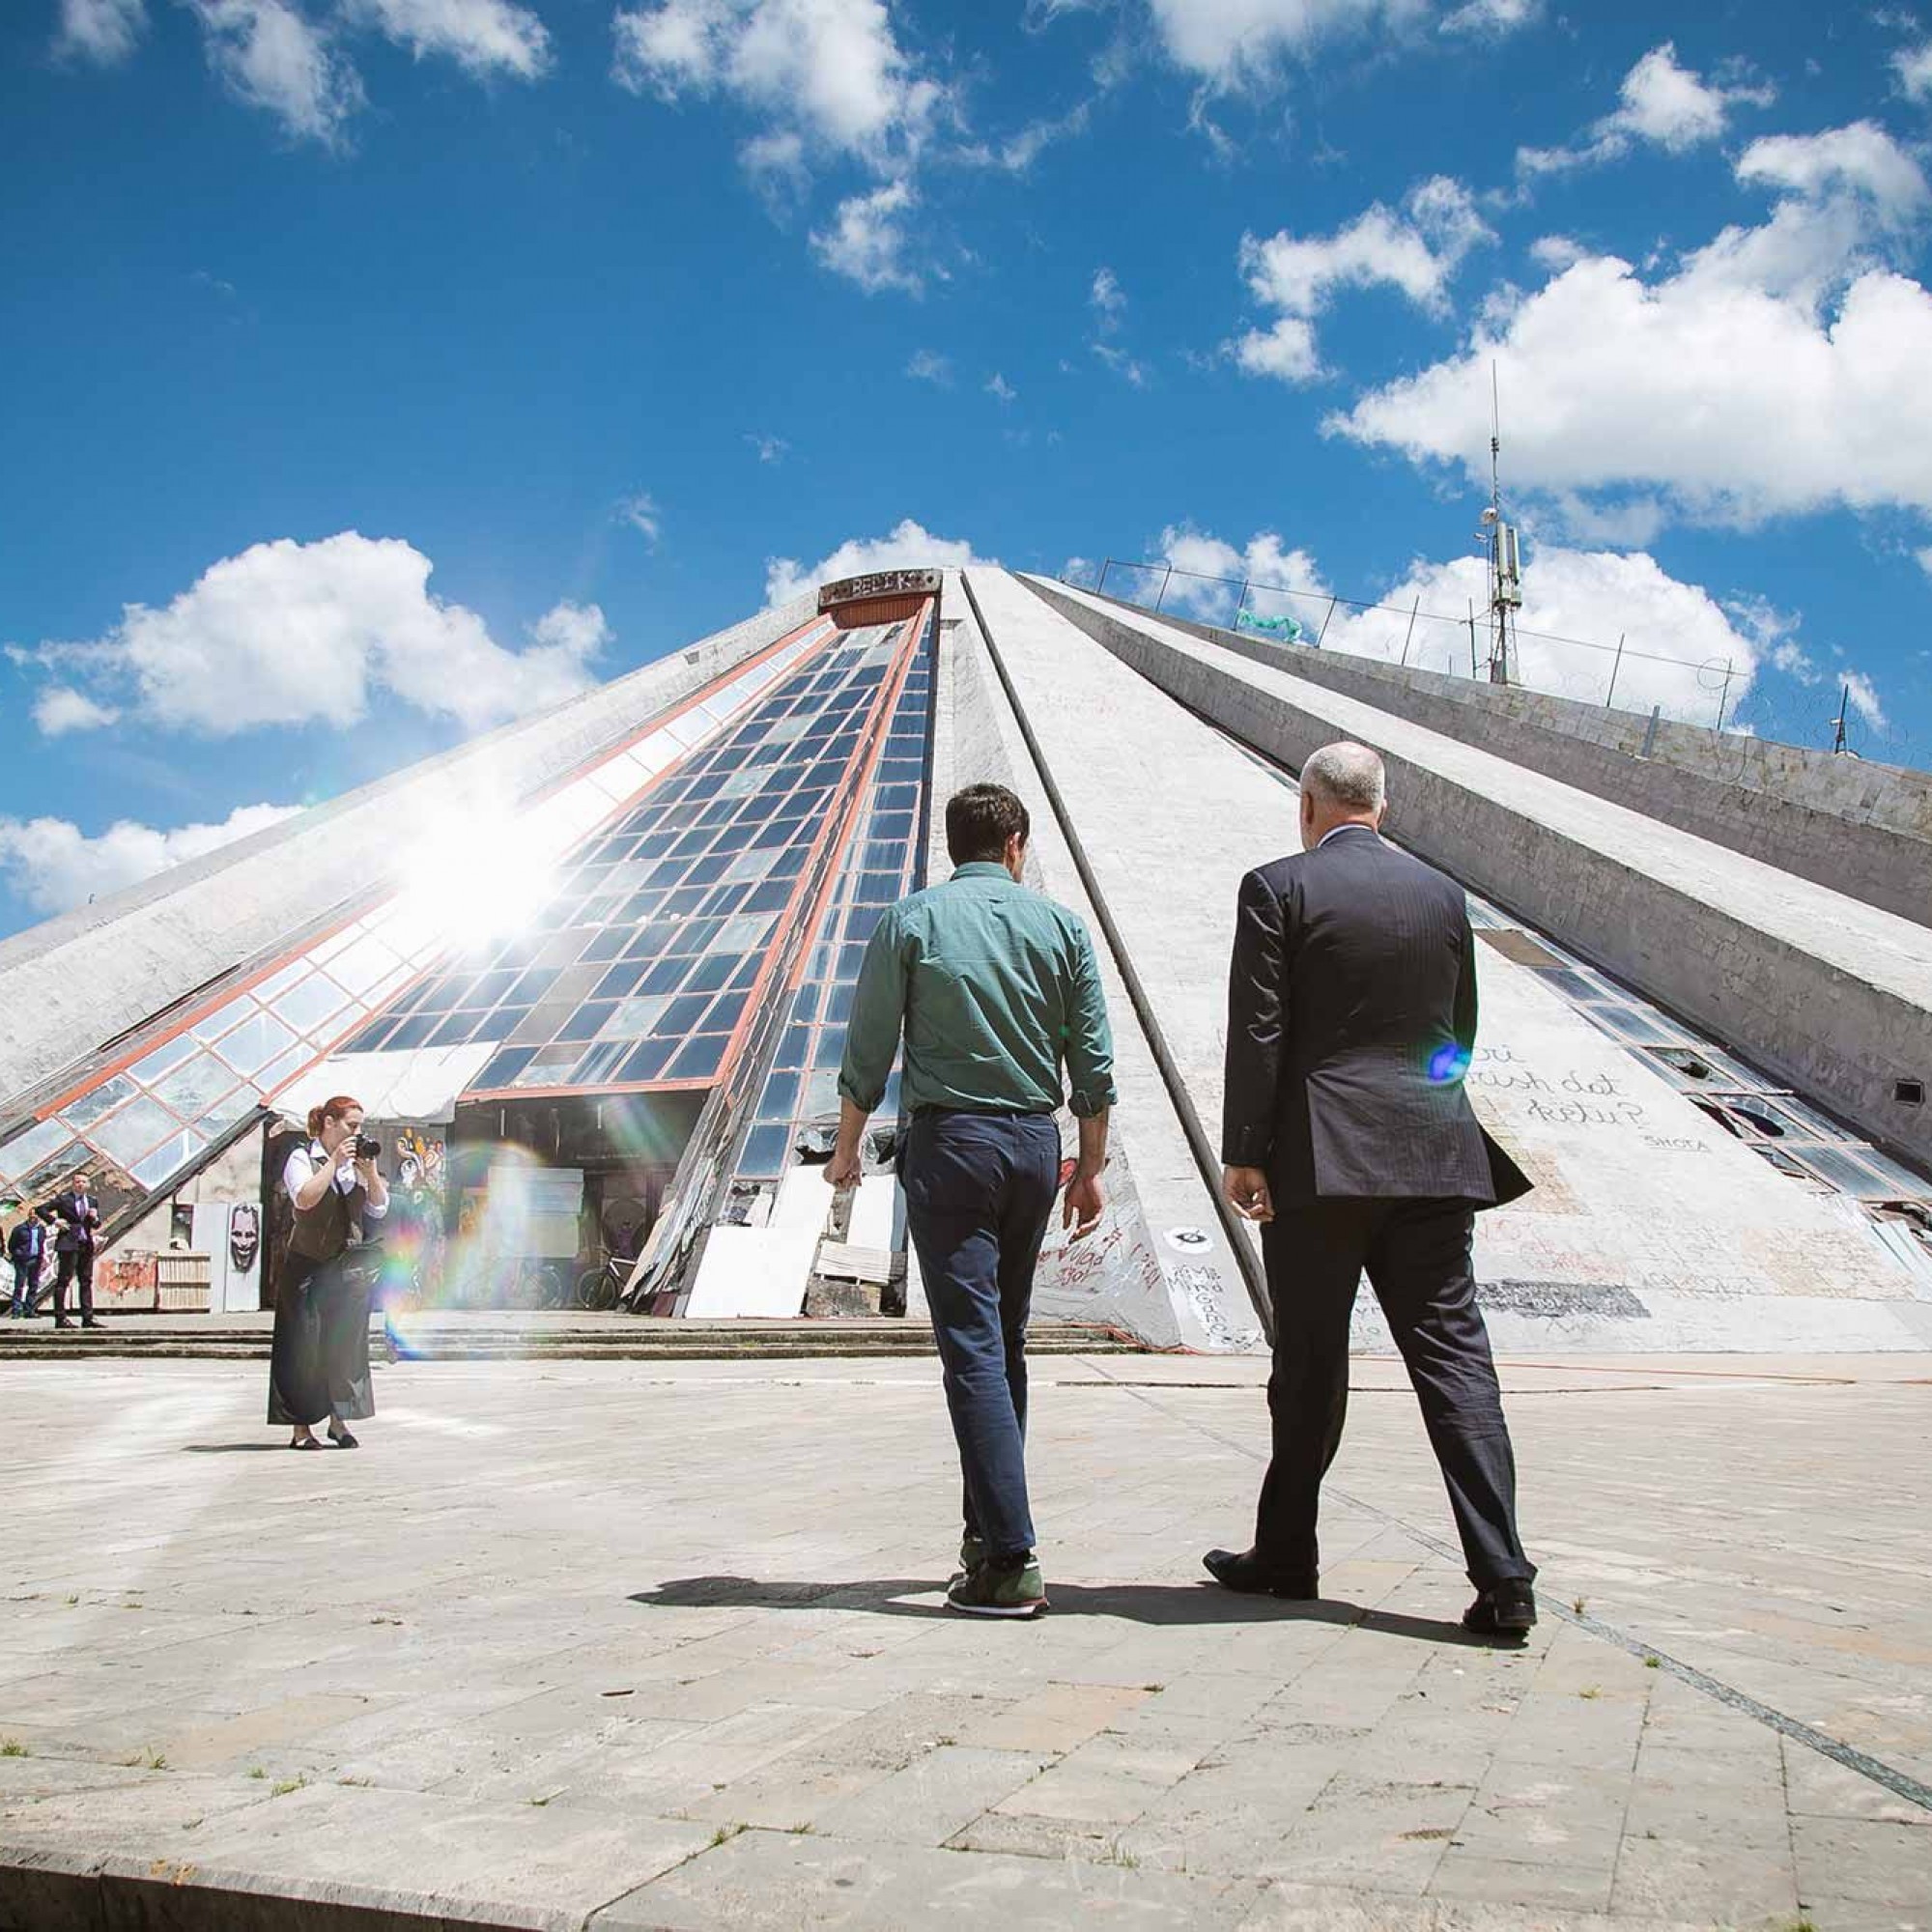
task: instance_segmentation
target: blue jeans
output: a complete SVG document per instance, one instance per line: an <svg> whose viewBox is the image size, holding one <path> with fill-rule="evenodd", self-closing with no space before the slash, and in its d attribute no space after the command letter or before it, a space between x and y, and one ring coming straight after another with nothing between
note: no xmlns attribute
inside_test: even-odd
<svg viewBox="0 0 1932 1932"><path fill-rule="evenodd" d="M32 1316L37 1298L42 1263L38 1258L30 1262L16 1261L12 1263L14 1280L10 1314Z"/></svg>
<svg viewBox="0 0 1932 1932"><path fill-rule="evenodd" d="M912 1122L903 1166L909 1231L920 1261L963 1473L965 1527L998 1559L1033 1549L1035 1539L1023 1464L1027 1390L1025 1337L1035 1269L1057 1192L1061 1154L1058 1131L1051 1115L921 1112Z"/></svg>

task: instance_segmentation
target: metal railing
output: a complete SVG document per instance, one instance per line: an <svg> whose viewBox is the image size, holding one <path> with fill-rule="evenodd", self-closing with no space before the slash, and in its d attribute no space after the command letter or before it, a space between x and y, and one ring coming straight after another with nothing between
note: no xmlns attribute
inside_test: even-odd
<svg viewBox="0 0 1932 1932"><path fill-rule="evenodd" d="M1910 766L1932 764L1932 744L1920 746L1904 730L1875 724L1847 708L1842 685L1818 683L1817 710L1800 696L1780 702L1753 686L1753 668L1728 656L1695 660L1643 648L1625 632L1612 643L1514 625L1510 685L1613 709L1620 690L1630 710L1745 736L1756 736ZM1283 635L1278 620L1287 613L1294 623L1291 640L1376 660L1481 680L1490 678L1490 612L1470 600L1463 614L1422 611L1419 596L1406 606L1353 599L1329 591L1189 570L1168 561L1108 558L1079 587L1105 594L1112 577L1115 596L1159 612L1170 602L1191 618L1261 637Z"/></svg>

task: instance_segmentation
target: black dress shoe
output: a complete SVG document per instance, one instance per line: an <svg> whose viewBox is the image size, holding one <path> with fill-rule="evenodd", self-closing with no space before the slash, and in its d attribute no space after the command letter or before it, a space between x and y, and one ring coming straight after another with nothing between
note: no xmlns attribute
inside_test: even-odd
<svg viewBox="0 0 1932 1932"><path fill-rule="evenodd" d="M328 1431L329 1440L339 1449L355 1449L360 1446L357 1438L345 1428L340 1429L332 1428Z"/></svg>
<svg viewBox="0 0 1932 1932"><path fill-rule="evenodd" d="M57 1320L54 1325L56 1329L71 1329L75 1325L71 1321L64 1320Z"/></svg>
<svg viewBox="0 0 1932 1932"><path fill-rule="evenodd" d="M84 1318L81 1326L86 1329L99 1329L103 1327L104 1323L94 1318Z"/></svg>
<svg viewBox="0 0 1932 1932"><path fill-rule="evenodd" d="M1233 1591L1248 1594L1264 1594L1288 1601L1315 1601L1319 1596L1319 1578L1314 1572L1290 1573L1268 1566L1253 1549L1239 1553L1217 1548L1205 1553L1204 1564L1218 1582Z"/></svg>
<svg viewBox="0 0 1932 1932"><path fill-rule="evenodd" d="M1529 1582L1522 1580L1507 1580L1481 1590L1462 1619L1463 1627L1473 1634L1489 1635L1525 1636L1538 1621L1533 1589Z"/></svg>

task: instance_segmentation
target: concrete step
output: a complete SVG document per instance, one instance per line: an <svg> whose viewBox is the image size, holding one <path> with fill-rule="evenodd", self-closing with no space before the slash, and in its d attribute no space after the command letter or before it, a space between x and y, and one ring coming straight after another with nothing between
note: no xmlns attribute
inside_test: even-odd
<svg viewBox="0 0 1932 1932"><path fill-rule="evenodd" d="M935 1346L925 1321L901 1320L680 1321L618 1315L565 1316L468 1313L404 1316L396 1324L398 1352L411 1360L593 1359L601 1360L872 1358L931 1356ZM0 1329L0 1361L71 1359L78 1355L162 1359L266 1359L271 1350L272 1316L122 1318L100 1330L57 1332L44 1325ZM1029 1350L1035 1355L1148 1352L1134 1337L1101 1323L1040 1321L1029 1330ZM372 1329L372 1350L380 1355L384 1349L381 1329Z"/></svg>

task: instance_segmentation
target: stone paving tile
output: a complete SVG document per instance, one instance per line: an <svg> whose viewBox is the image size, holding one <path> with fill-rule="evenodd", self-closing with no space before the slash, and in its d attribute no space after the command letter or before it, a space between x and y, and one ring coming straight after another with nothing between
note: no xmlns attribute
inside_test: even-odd
<svg viewBox="0 0 1932 1932"><path fill-rule="evenodd" d="M1142 1871L1117 1865L1060 1862L1037 1858L838 1843L812 1835L753 1833L742 1834L599 1913L592 1932L714 1932L723 1924L741 1932L794 1932L805 1926L838 1926L844 1932L900 1932L912 1924L997 1922L1004 1932L1062 1932L1073 1921L1153 1932L1207 1932L1241 1925L1260 1893L1256 1882Z"/></svg>
<svg viewBox="0 0 1932 1932"><path fill-rule="evenodd" d="M945 1745L927 1752L877 1782L821 1811L814 1822L814 1831L824 1837L939 1847L988 1809L995 1808L1024 1787L1030 1788L1047 1761L1036 1753Z"/></svg>
<svg viewBox="0 0 1932 1932"><path fill-rule="evenodd" d="M721 1377L717 1365L497 1364L387 1371L362 1459L192 1458L183 1447L253 1432L260 1388L216 1364L0 1368L22 1451L8 1498L14 1614L35 1649L0 1657L0 1731L33 1755L0 1758L0 1849L209 1864L291 1889L469 1885L452 1910L558 1925L622 1893L630 1924L711 1922L754 1870L772 1878L745 1923L906 1925L991 1907L1016 1923L1237 1924L1324 1932L1787 1932L1802 1910L1821 1932L1932 1932L1921 1881L1932 1815L1565 1620L1568 1600L1900 1766L1932 1762L1931 1613L1916 1560L1932 1521L1896 1471L1918 1466L1927 1397L1905 1381L1817 1389L1646 1382L1642 1372L1512 1409L1547 1613L1527 1645L1492 1648L1456 1628L1468 1590L1452 1558L1348 1499L1358 1492L1438 1542L1448 1533L1439 1484L1406 1399L1359 1405L1323 1522L1326 1601L1306 1606L1236 1598L1200 1579L1199 1549L1250 1508L1267 1426L1258 1390L1160 1388L1122 1450L1112 1395L1043 1393L1032 1440L1055 1615L1014 1627L948 1616L951 1436L930 1373L808 1363ZM84 1539L71 1502L78 1453L90 1504Z"/></svg>
<svg viewBox="0 0 1932 1932"><path fill-rule="evenodd" d="M1147 1704L1154 1693L1146 1684L1136 1688L1085 1683L1053 1685L999 1713L977 1717L958 1733L957 1743L993 1748L1060 1752L1068 1751L1102 1730L1119 1729L1121 1721Z"/></svg>
<svg viewBox="0 0 1932 1932"><path fill-rule="evenodd" d="M1880 1822L1794 1818L1790 1828L1800 1895L1808 1902L1814 1894L1866 1905L1889 1907L1932 1918L1932 1834L1908 1827Z"/></svg>
<svg viewBox="0 0 1932 1932"><path fill-rule="evenodd" d="M1723 1926L1751 1925L1783 1915L1786 1920L1798 1916L1799 1900L1789 1842L1774 1843L1769 1833L1760 1841L1742 1844L1702 1839L1692 1841L1635 1833L1625 1838L1618 1857L1610 1903L1614 1913L1660 1916L1690 1914Z"/></svg>
<svg viewBox="0 0 1932 1932"><path fill-rule="evenodd" d="M1120 1735L1101 1734L1079 1746L997 1807L1004 1811L1096 1825L1125 1825L1136 1819L1193 1770L1198 1760L1194 1751L1164 1749Z"/></svg>
<svg viewBox="0 0 1932 1932"><path fill-rule="evenodd" d="M1424 1892L1469 1809L1474 1794L1469 1786L1372 1781L1339 1773L1286 1835L1256 1850L1253 1868L1264 1876L1298 1882L1363 1886L1399 1894Z"/></svg>

